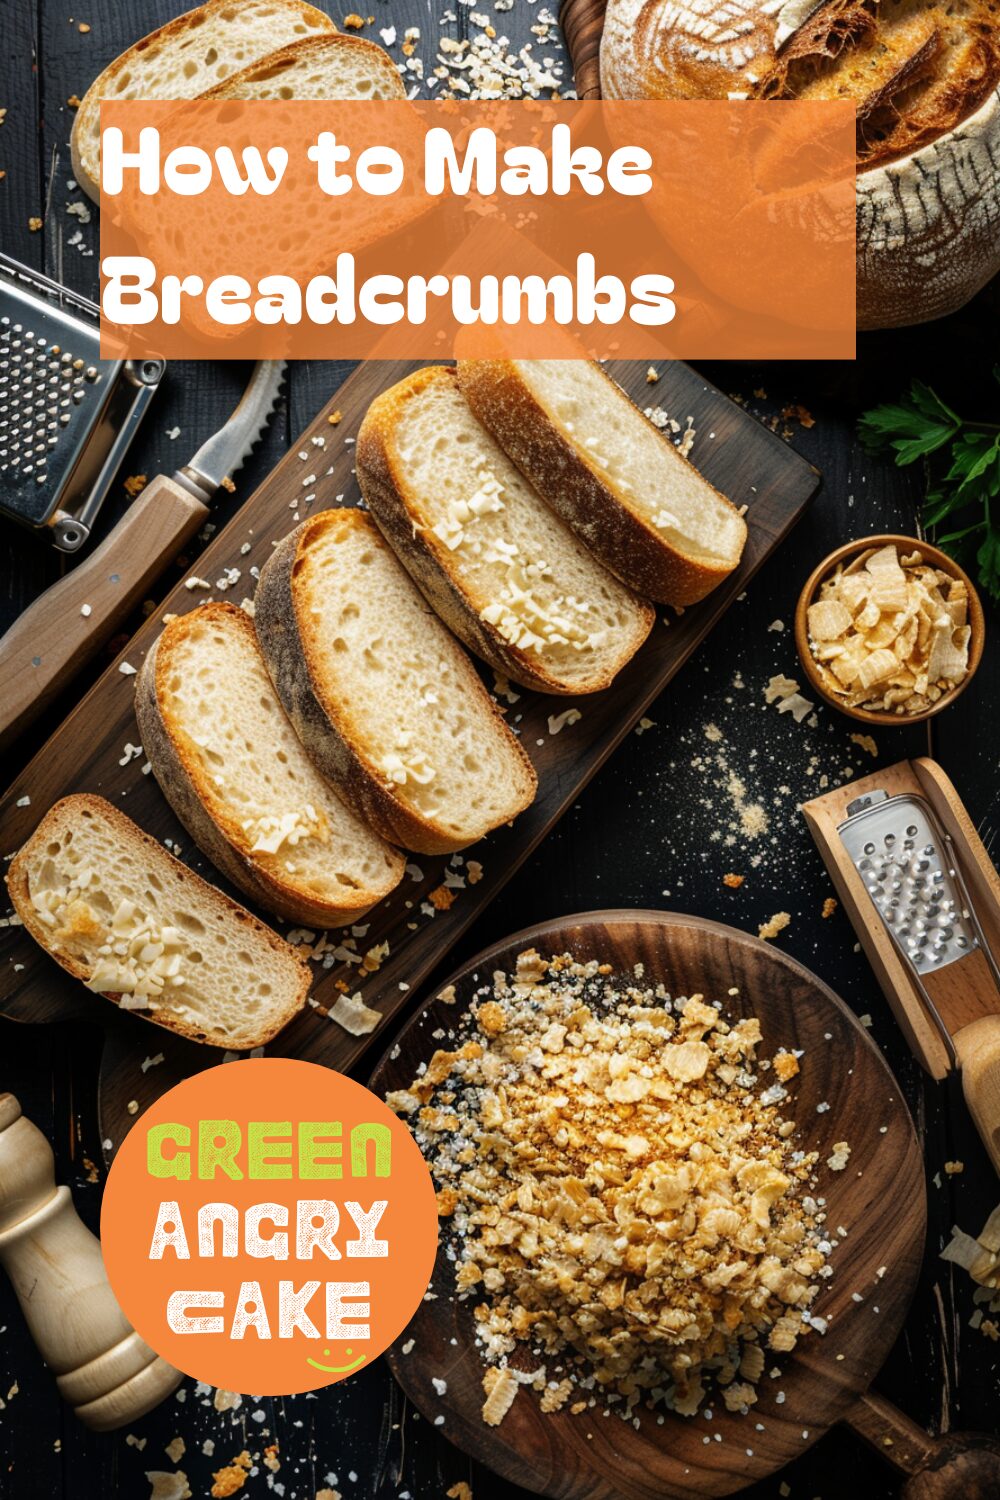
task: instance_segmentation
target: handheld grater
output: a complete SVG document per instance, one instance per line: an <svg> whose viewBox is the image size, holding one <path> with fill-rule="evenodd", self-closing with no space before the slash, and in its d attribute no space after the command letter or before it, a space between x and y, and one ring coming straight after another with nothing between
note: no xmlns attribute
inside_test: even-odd
<svg viewBox="0 0 1000 1500"><path fill-rule="evenodd" d="M103 359L100 354L99 309L93 303L0 253L0 511L35 529L47 528L57 549L74 553L85 543L117 470L166 368L162 360Z"/></svg>
<svg viewBox="0 0 1000 1500"><path fill-rule="evenodd" d="M803 804L803 814L864 950L899 1023L919 1062L937 1080L960 1071L965 1100L995 1167L1000 1171L1000 971L995 954L1000 952L1000 879L955 787L938 763L926 757L891 765Z"/></svg>
<svg viewBox="0 0 1000 1500"><path fill-rule="evenodd" d="M878 788L847 804L847 818L837 830L893 943L909 967L928 1014L939 1033L953 1067L960 1066L953 1038L935 1004L936 975L981 952L1000 998L1000 971L962 876L953 843L924 797L908 794L891 795ZM948 978L962 983L959 971Z"/></svg>

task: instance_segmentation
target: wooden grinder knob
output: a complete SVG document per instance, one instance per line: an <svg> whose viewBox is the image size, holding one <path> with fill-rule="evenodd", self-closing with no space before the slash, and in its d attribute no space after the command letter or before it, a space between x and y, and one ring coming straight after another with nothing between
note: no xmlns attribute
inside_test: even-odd
<svg viewBox="0 0 1000 1500"><path fill-rule="evenodd" d="M867 1391L844 1417L848 1424L904 1477L899 1493L902 1500L996 1500L1000 1495L1000 1441L986 1434L970 1432L955 1432L940 1436L932 1436L875 1391Z"/></svg>
<svg viewBox="0 0 1000 1500"><path fill-rule="evenodd" d="M934 1453L925 1466L903 1484L900 1494L903 1500L995 1500L1000 1494L1000 1442L984 1434L957 1432L938 1439Z"/></svg>
<svg viewBox="0 0 1000 1500"><path fill-rule="evenodd" d="M55 1374L59 1390L85 1424L96 1430L110 1430L135 1420L153 1408L179 1385L182 1375L152 1351L126 1321L108 1281L98 1240L79 1219L67 1187L55 1185L53 1154L43 1134L23 1116L16 1097L0 1093L0 1263L8 1273L37 1346Z"/></svg>

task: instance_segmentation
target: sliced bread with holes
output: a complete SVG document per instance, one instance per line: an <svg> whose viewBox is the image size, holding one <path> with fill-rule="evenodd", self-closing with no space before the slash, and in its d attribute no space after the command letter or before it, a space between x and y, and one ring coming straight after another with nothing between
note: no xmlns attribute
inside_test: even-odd
<svg viewBox="0 0 1000 1500"><path fill-rule="evenodd" d="M406 95L398 70L387 53L375 43L365 38L337 33L305 37L241 70L209 90L203 97L210 99L247 99L382 100L405 99Z"/></svg>
<svg viewBox="0 0 1000 1500"><path fill-rule="evenodd" d="M254 901L283 917L309 926L334 927L358 920L398 884L405 868L402 854L379 837L338 798L306 754L276 696L247 613L230 603L210 602L170 621L148 654L138 679L135 706L142 742L156 778L179 819L215 866Z"/></svg>
<svg viewBox="0 0 1000 1500"><path fill-rule="evenodd" d="M465 644L500 672L527 687L562 694L590 693L606 687L645 641L655 619L654 610L606 570L542 500L471 411L458 388L454 369L433 365L417 371L378 397L370 406L359 431L356 452L358 477L366 502L387 539L437 613Z"/></svg>
<svg viewBox="0 0 1000 1500"><path fill-rule="evenodd" d="M381 835L392 842L425 854L460 850L514 817L534 800L536 777L527 755L507 726L468 657L428 606L366 513L345 507L315 514L280 543L262 571L255 599L255 626L275 687L299 736L321 772Z"/></svg>
<svg viewBox="0 0 1000 1500"><path fill-rule="evenodd" d="M203 880L102 797L74 794L55 804L13 860L7 878L11 898L26 930L63 968L95 992L189 1039L228 1049L247 1050L267 1043L304 1006L312 980L307 962L268 926Z"/></svg>
<svg viewBox="0 0 1000 1500"><path fill-rule="evenodd" d="M700 601L738 566L747 535L746 524L731 501L717 491L632 402L596 362L569 360L483 360L458 363L458 384L476 414L542 496L608 568L644 596L676 607Z"/></svg>
<svg viewBox="0 0 1000 1500"><path fill-rule="evenodd" d="M206 4L179 16L145 36L108 65L88 89L76 113L71 136L72 168L77 181L94 201L100 201L100 106L102 100L161 99L190 99L198 97L238 71L304 37L337 30L327 14L302 0L210 0Z"/></svg>

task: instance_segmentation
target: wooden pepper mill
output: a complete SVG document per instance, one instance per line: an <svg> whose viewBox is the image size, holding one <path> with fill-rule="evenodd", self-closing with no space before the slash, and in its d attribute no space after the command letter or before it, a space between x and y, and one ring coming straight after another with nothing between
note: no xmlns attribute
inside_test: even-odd
<svg viewBox="0 0 1000 1500"><path fill-rule="evenodd" d="M43 1134L23 1116L16 1097L4 1092L0 1096L0 1262L7 1271L40 1352L55 1374L60 1392L87 1426L103 1432L136 1420L157 1405L179 1385L182 1374L154 1353L126 1321L107 1279L99 1242L78 1217L67 1186L55 1186L53 1153Z"/></svg>

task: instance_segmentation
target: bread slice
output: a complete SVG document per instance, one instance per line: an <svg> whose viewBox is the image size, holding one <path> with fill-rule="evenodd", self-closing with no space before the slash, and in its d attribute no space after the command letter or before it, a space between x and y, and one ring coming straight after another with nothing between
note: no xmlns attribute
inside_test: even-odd
<svg viewBox="0 0 1000 1500"><path fill-rule="evenodd" d="M165 796L193 838L216 866L253 900L281 916L311 926L340 926L359 919L397 885L404 873L404 856L372 832L331 790L304 751L275 694L248 615L232 604L211 601L171 621L148 654L137 683L136 711L143 747Z"/></svg>
<svg viewBox="0 0 1000 1500"><path fill-rule="evenodd" d="M384 100L405 99L406 95L398 70L387 53L375 43L364 38L337 33L304 37L242 69L206 92L203 97L210 99L313 99L317 100L364 99Z"/></svg>
<svg viewBox="0 0 1000 1500"><path fill-rule="evenodd" d="M654 611L608 572L539 497L472 413L458 388L454 369L433 365L417 371L378 397L370 407L359 431L356 451L358 479L370 510L399 557L440 617L470 648L497 669L527 687L555 693L589 693L606 687L644 641L655 619Z"/></svg>
<svg viewBox="0 0 1000 1500"><path fill-rule="evenodd" d="M266 925L204 881L102 797L75 794L56 803L15 857L6 876L11 898L27 932L66 970L96 992L191 1040L242 1051L267 1043L303 1007L311 984L307 961Z"/></svg>
<svg viewBox="0 0 1000 1500"><path fill-rule="evenodd" d="M646 418L597 363L571 360L489 360L458 362L458 383L469 404L537 490L609 569L644 596L679 607L700 601L738 566L746 538L746 524L737 511Z"/></svg>
<svg viewBox="0 0 1000 1500"><path fill-rule="evenodd" d="M324 776L386 839L425 854L460 850L512 818L533 800L537 782L530 761L485 689L468 657L428 607L366 513L344 507L315 514L278 545L262 571L255 599L255 626L274 684L303 743Z"/></svg>
<svg viewBox="0 0 1000 1500"><path fill-rule="evenodd" d="M76 113L71 136L71 156L74 175L84 190L97 202L100 195L100 104L102 100L156 99L190 99L200 96L234 73L304 37L337 30L327 15L303 0L212 0L178 17L144 37L111 63L90 86Z"/></svg>

